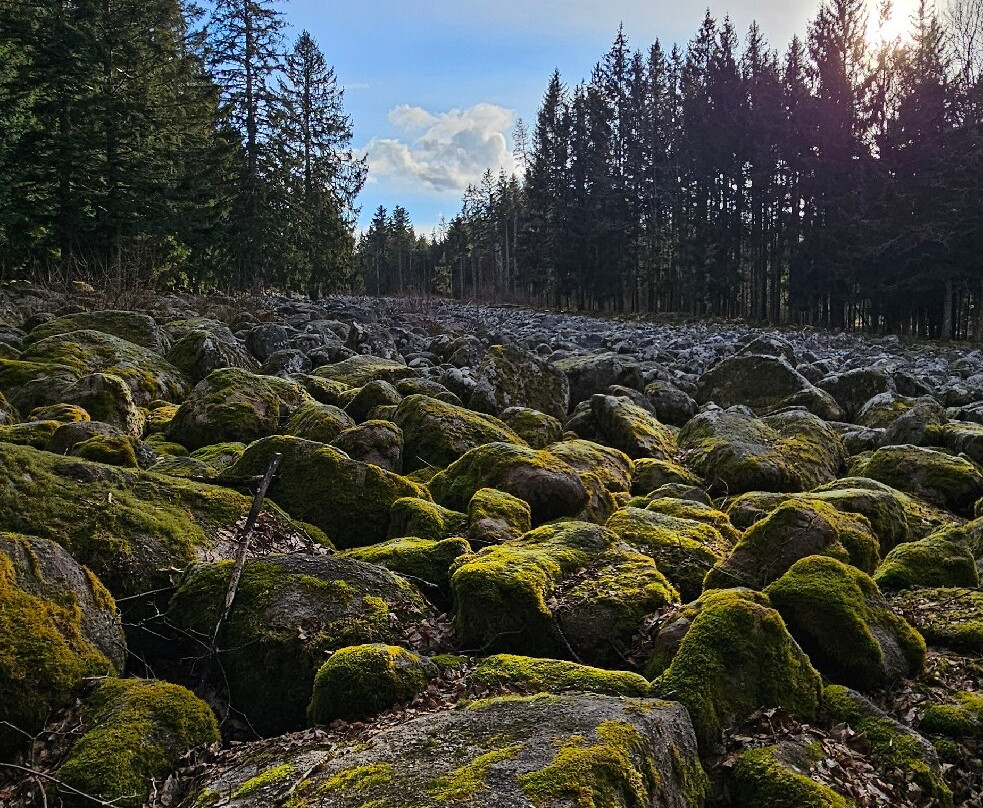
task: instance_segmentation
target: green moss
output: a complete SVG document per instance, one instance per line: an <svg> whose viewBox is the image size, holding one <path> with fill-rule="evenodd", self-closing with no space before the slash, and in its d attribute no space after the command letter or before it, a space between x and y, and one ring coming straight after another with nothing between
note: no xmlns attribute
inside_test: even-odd
<svg viewBox="0 0 983 808"><path fill-rule="evenodd" d="M612 671L560 660L535 658L503 654L482 659L469 678L474 681L487 685L508 685L530 690L554 692L577 691L626 696L646 696L650 685L641 675L623 671Z"/></svg>
<svg viewBox="0 0 983 808"><path fill-rule="evenodd" d="M974 588L979 586L979 574L972 553L962 544L951 540L946 532L940 532L918 541L901 544L891 550L875 573L874 578L880 587L887 590L900 590L914 586L933 587L961 587Z"/></svg>
<svg viewBox="0 0 983 808"><path fill-rule="evenodd" d="M182 754L189 749L218 740L219 734L215 716L207 705L184 688L174 684L136 680L106 680L86 703L83 718L91 727L72 748L67 759L58 770L58 777L75 788L125 807L142 805L148 794L151 780L162 781L170 774Z"/></svg>
<svg viewBox="0 0 983 808"><path fill-rule="evenodd" d="M233 800L250 796L270 786L275 786L295 776L298 772L296 766L289 764L281 764L269 769L243 783L232 795Z"/></svg>
<svg viewBox="0 0 983 808"><path fill-rule="evenodd" d="M324 443L330 443L334 440L344 431L355 426L355 421L346 413L338 407L313 401L309 401L299 406L291 417L286 426L285 433L308 440Z"/></svg>
<svg viewBox="0 0 983 808"><path fill-rule="evenodd" d="M458 538L445 539L441 541L405 537L348 551L344 555L363 561L378 564L424 585L434 588L447 597L450 591L450 569L458 558L471 552L471 548L466 540Z"/></svg>
<svg viewBox="0 0 983 808"><path fill-rule="evenodd" d="M32 734L38 731L49 714L70 702L85 677L112 673L111 663L83 634L81 608L72 602L62 604L30 594L17 586L13 564L5 554L0 553L0 721L6 721ZM0 728L0 751L12 743L19 743L22 739Z"/></svg>
<svg viewBox="0 0 983 808"><path fill-rule="evenodd" d="M823 689L823 707L835 720L846 722L856 731L866 734L874 753L888 764L902 770L930 796L938 800L940 805L952 806L952 793L939 774L925 759L925 752L916 736L903 732L889 719L864 709L847 688L837 685L830 685Z"/></svg>
<svg viewBox="0 0 983 808"><path fill-rule="evenodd" d="M502 420L524 440L527 444L536 449L546 448L550 444L560 439L564 430L559 419L534 409L526 407L510 407L501 413Z"/></svg>
<svg viewBox="0 0 983 808"><path fill-rule="evenodd" d="M345 794L356 793L387 784L394 778L394 770L390 764L369 764L344 769L329 778L316 789L319 794L328 795L335 791Z"/></svg>
<svg viewBox="0 0 983 808"><path fill-rule="evenodd" d="M148 436L146 443L151 446L158 456L173 457L184 457L188 456L188 450L181 445L167 440L165 436L161 433L155 433Z"/></svg>
<svg viewBox="0 0 983 808"><path fill-rule="evenodd" d="M174 404L164 404L164 405L151 410L147 414L145 420L145 425L146 431L150 434L162 433L167 429L180 407Z"/></svg>
<svg viewBox="0 0 983 808"><path fill-rule="evenodd" d="M326 724L339 718L347 720L366 718L412 699L426 688L430 674L435 673L435 668L418 655L400 647L374 644L348 647L336 651L320 669L314 681L313 694L308 710L309 719L316 724Z"/></svg>
<svg viewBox="0 0 983 808"><path fill-rule="evenodd" d="M69 404L59 403L38 407L31 411L28 421L39 421L50 420L62 423L89 422L91 418L88 412L83 408L75 404Z"/></svg>
<svg viewBox="0 0 983 808"><path fill-rule="evenodd" d="M894 600L896 605L906 612L929 644L949 648L958 652L983 655L983 592L975 589L940 588L936 589L913 589L896 594Z"/></svg>
<svg viewBox="0 0 983 808"><path fill-rule="evenodd" d="M553 761L543 769L520 775L517 779L520 789L537 808L552 805L559 801L581 808L619 808L626 805L642 807L651 804L661 779L646 751L644 738L632 724L608 721L596 728L597 741L590 742L582 735L569 736L558 749Z"/></svg>
<svg viewBox="0 0 983 808"><path fill-rule="evenodd" d="M0 426L0 442L29 446L38 449L42 449L49 443L55 432L63 424L55 420L43 420L24 423Z"/></svg>
<svg viewBox="0 0 983 808"><path fill-rule="evenodd" d="M437 779L429 790L430 796L442 803L471 802L475 795L486 788L486 779L492 767L496 764L506 760L514 759L522 749L522 745L518 744L490 751L479 756L469 763Z"/></svg>
<svg viewBox="0 0 983 808"><path fill-rule="evenodd" d="M631 508L626 508L615 512L605 525L620 538L653 558L659 569L678 590L686 602L699 596L708 571L727 556L731 546L714 527L694 520L665 515L654 511Z"/></svg>
<svg viewBox="0 0 983 808"><path fill-rule="evenodd" d="M505 492L490 488L478 490L468 504L468 535L472 542L478 546L483 546L517 538L532 529L530 506L524 501Z"/></svg>
<svg viewBox="0 0 983 808"><path fill-rule="evenodd" d="M86 440L78 443L71 448L71 455L88 461L129 468L137 468L138 464L135 448L136 440L130 436L120 435L103 435L97 434Z"/></svg>
<svg viewBox="0 0 983 808"><path fill-rule="evenodd" d="M973 692L958 692L955 697L957 704L933 705L926 710L919 725L922 731L958 739L969 738L976 739L983 738L983 696Z"/></svg>
<svg viewBox="0 0 983 808"><path fill-rule="evenodd" d="M393 383L401 379L420 376L417 371L400 362L369 355L357 355L349 358L341 362L320 367L314 373L314 378L339 382L350 387L360 387L374 380L383 380Z"/></svg>
<svg viewBox="0 0 983 808"><path fill-rule="evenodd" d="M799 561L785 574L764 591L782 616L792 634L817 668L831 680L863 691L890 684L900 675L907 676L920 670L924 663L926 651L924 640L910 625L891 610L872 579L861 571L828 557L812 556ZM895 643L903 658L904 670L895 670L896 660L886 658L884 640ZM894 646L887 650L893 654Z"/></svg>
<svg viewBox="0 0 983 808"><path fill-rule="evenodd" d="M389 538L412 537L435 541L439 541L455 535L465 535L467 519L465 514L442 507L429 500L416 497L406 497L395 500L390 509Z"/></svg>
<svg viewBox="0 0 983 808"><path fill-rule="evenodd" d="M678 483L695 486L702 486L702 481L698 476L684 467L673 461L650 458L644 458L634 461L634 473L631 485L631 493L638 496L644 495L666 484Z"/></svg>
<svg viewBox="0 0 983 808"><path fill-rule="evenodd" d="M233 465L245 452L246 444L238 442L224 442L206 446L191 452L189 456L204 463L219 472L224 471Z"/></svg>
<svg viewBox="0 0 983 808"><path fill-rule="evenodd" d="M740 757L734 769L739 804L759 808L848 808L852 803L828 787L813 780L808 777L785 766L774 756L774 748L762 748L745 751Z"/></svg>
<svg viewBox="0 0 983 808"><path fill-rule="evenodd" d="M741 590L719 590L705 593L697 604L699 610L669 667L653 684L653 693L663 698L680 701L688 708L701 748L707 752L715 745L724 729L735 724L761 707L781 707L803 720L813 719L818 708L821 678L789 633L781 617L764 595Z"/></svg>
<svg viewBox="0 0 983 808"><path fill-rule="evenodd" d="M681 519L688 519L706 524L714 528L721 536L728 545L733 546L741 539L741 532L732 525L728 516L715 508L702 502L689 499L683 499L672 497L660 497L651 500L644 506L646 510Z"/></svg>

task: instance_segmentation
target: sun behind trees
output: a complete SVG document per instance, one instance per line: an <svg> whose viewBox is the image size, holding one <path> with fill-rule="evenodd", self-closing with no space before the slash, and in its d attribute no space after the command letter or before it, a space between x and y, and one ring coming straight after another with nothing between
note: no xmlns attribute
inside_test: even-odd
<svg viewBox="0 0 983 808"><path fill-rule="evenodd" d="M180 0L72 0L36 0L0 4L0 270L2 277L64 282L76 278L149 288L260 289L265 286L318 293L343 284L353 269L354 200L365 181L365 166L350 148L351 124L343 109L343 92L314 40L304 31L289 52L284 52L282 17L269 0L217 0L206 19Z"/></svg>
<svg viewBox="0 0 983 808"><path fill-rule="evenodd" d="M450 269L455 295L616 312L679 312L696 317L743 317L758 321L898 331L936 337L983 336L983 89L981 85L983 6L978 0L953 0L940 16L924 1L909 24L910 38L883 41L865 0L825 0L802 41L796 38L780 56L753 24L741 45L731 23L708 16L686 48L631 50L622 30L587 80L570 89L554 72L532 133L522 183L490 175L466 192L463 209L414 260L417 275L378 285L382 289L433 287ZM378 239L363 242L362 265L377 270Z"/></svg>

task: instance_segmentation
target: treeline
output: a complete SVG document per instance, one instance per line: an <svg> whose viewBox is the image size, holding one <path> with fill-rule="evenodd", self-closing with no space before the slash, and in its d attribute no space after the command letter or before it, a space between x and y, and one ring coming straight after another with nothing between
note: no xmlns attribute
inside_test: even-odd
<svg viewBox="0 0 983 808"><path fill-rule="evenodd" d="M347 285L354 273L355 200L365 180L365 165L350 148L352 128L343 106L343 91L315 41L305 30L288 49L283 39L284 19L273 0L214 0L207 15L182 0L0 0L0 277L29 278L50 282L82 279L111 284L141 284L147 287L301 290L316 295Z"/></svg>
<svg viewBox="0 0 983 808"><path fill-rule="evenodd" d="M515 140L522 181L490 175L467 192L461 212L438 234L414 280L401 275L398 287L431 288L444 270L456 295L619 312L678 312L697 317L742 317L755 321L894 331L946 338L983 336L983 85L983 1L955 0L939 14L924 1L911 23L911 37L871 47L865 0L825 0L803 40L795 39L781 56L767 45L755 24L741 42L731 23L708 16L686 48L632 50L621 31L588 80L569 89L556 72L551 78L533 132L517 125ZM376 284L385 293L395 289L393 278Z"/></svg>

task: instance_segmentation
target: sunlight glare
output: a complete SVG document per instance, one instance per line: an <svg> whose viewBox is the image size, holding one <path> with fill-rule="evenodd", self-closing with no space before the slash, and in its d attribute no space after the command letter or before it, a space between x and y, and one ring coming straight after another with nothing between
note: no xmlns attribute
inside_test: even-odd
<svg viewBox="0 0 983 808"><path fill-rule="evenodd" d="M912 20L918 9L919 0L893 0L890 18L882 21L879 16L881 4L879 0L868 0L870 20L870 34L871 44L877 46L884 42L890 42L896 39L910 39L913 27ZM927 5L931 6L931 0L927 0Z"/></svg>

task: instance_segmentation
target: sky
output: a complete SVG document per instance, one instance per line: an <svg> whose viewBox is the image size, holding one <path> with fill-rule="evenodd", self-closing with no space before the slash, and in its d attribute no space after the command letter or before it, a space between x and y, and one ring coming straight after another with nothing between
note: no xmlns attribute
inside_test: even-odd
<svg viewBox="0 0 983 808"><path fill-rule="evenodd" d="M290 39L306 28L317 40L345 89L345 106L354 123L353 146L368 157L369 177L359 201L362 208L360 226L364 228L377 207L405 206L418 233L431 232L442 215L449 219L458 212L465 186L478 181L485 170L513 169L511 132L519 116L532 128L550 74L558 68L565 83L575 86L609 48L621 22L632 48L647 49L658 37L666 47L688 42L701 23L708 4L691 0L291 0L283 5ZM729 15L741 35L755 19L773 47L783 51L794 33L803 34L820 0L709 0L710 11L719 19ZM897 24L907 17L917 0L894 0ZM878 0L868 0L874 17Z"/></svg>

